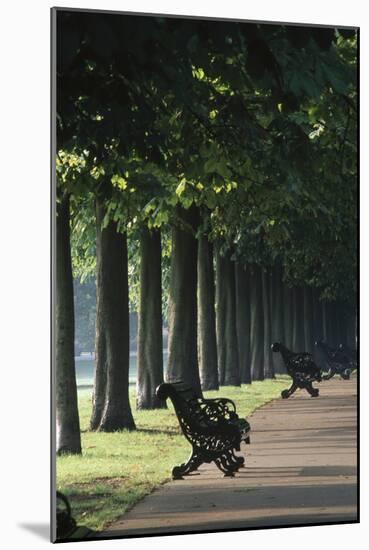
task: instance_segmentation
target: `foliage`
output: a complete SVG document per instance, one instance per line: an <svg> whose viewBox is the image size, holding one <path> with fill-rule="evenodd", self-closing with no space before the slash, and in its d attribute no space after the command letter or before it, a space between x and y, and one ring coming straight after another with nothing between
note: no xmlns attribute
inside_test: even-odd
<svg viewBox="0 0 369 550"><path fill-rule="evenodd" d="M59 15L59 33L63 38L58 59L59 102L58 107L59 183L77 198L85 198L78 205L78 219L73 244L74 269L90 273L94 267L94 252L89 223L93 218L89 205L103 183L111 186L104 226L111 219L117 222L119 231L129 231L130 255L131 306L137 309L138 289L138 249L136 241L142 224L166 230L175 219L176 206L187 208L196 203L204 218L198 231L206 231L212 240L220 240L224 250L229 247L244 261L265 264L283 264L288 281L319 287L326 298L352 301L355 295L356 267L356 37L355 31L262 24L168 19L156 17L84 14L65 11ZM164 281L168 278L164 254Z"/></svg>

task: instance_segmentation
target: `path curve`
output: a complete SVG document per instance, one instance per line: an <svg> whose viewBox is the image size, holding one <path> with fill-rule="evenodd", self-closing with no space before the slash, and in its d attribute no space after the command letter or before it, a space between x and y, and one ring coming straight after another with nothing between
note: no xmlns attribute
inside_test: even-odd
<svg viewBox="0 0 369 550"><path fill-rule="evenodd" d="M246 458L246 468L240 470L234 478L223 478L221 472L213 465L202 465L198 471L182 480L167 483L146 497L101 535L106 536L119 536L201 531L268 526L357 521L357 474L356 470L357 448L356 444L357 424L357 378L345 381L336 377L319 385L321 397L311 398L306 392L300 391L287 400L277 399L258 409L250 418L252 430L251 445L241 446Z"/></svg>

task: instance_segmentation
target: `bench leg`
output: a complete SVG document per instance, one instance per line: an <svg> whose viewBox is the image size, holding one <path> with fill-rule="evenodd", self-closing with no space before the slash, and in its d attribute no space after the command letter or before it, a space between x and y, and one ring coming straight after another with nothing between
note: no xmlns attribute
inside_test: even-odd
<svg viewBox="0 0 369 550"><path fill-rule="evenodd" d="M234 470L229 468L225 462L223 456L222 458L218 458L214 461L219 470L223 472L225 478L226 477L234 477Z"/></svg>
<svg viewBox="0 0 369 550"><path fill-rule="evenodd" d="M284 399L288 398L296 391L298 387L296 383L294 381L291 386L287 390L283 390L281 393L281 397Z"/></svg>
<svg viewBox="0 0 369 550"><path fill-rule="evenodd" d="M322 376L323 381L324 380L328 380L332 378L334 376L335 372L333 368L330 368L328 371L328 373Z"/></svg>
<svg viewBox="0 0 369 550"><path fill-rule="evenodd" d="M311 396L312 397L318 397L319 395L319 389L313 387L311 382L307 384L306 384L305 388Z"/></svg>
<svg viewBox="0 0 369 550"><path fill-rule="evenodd" d="M241 463L242 457L237 457L234 455L232 450L227 450L223 454L214 460L216 465L223 473L225 477L234 477L236 471L241 467Z"/></svg>
<svg viewBox="0 0 369 550"><path fill-rule="evenodd" d="M229 457L229 461L232 467L234 465L235 470L236 472L239 468L244 467L245 460L244 457L240 457L235 455L233 451L234 450L230 450L228 457Z"/></svg>
<svg viewBox="0 0 369 550"><path fill-rule="evenodd" d="M175 466L172 470L172 478L175 480L183 479L183 475L187 475L191 472L196 470L203 462L199 455L193 450L187 462L182 464L179 466Z"/></svg>

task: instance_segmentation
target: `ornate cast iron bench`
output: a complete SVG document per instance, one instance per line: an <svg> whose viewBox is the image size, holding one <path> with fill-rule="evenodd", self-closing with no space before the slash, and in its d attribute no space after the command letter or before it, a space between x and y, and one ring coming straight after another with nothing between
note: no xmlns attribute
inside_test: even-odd
<svg viewBox="0 0 369 550"><path fill-rule="evenodd" d="M202 464L214 461L217 467L227 476L234 476L235 472L244 465L245 458L234 455L234 451L240 451L240 442L250 443L250 424L244 419L240 419L237 414L235 404L231 400L223 398L205 399L198 397L190 386L182 382L164 383L158 386L156 393L157 397L162 400L171 399L183 434L192 446L192 451L187 462L173 468L172 473L173 479L183 479L183 476L195 471Z"/></svg>
<svg viewBox="0 0 369 550"><path fill-rule="evenodd" d="M281 343L273 343L272 348L273 352L280 352L288 373L292 379L292 383L291 387L281 392L282 398L288 398L299 388L303 388L313 397L317 397L320 391L311 384L315 381L320 382L322 379L321 369L314 363L312 355L309 353L304 352L300 353L294 353Z"/></svg>
<svg viewBox="0 0 369 550"><path fill-rule="evenodd" d="M75 520L72 516L71 507L67 497L62 492L56 491L56 502L57 506L56 513L56 534L58 542L72 540L82 540L94 536L96 533L87 527L77 525Z"/></svg>
<svg viewBox="0 0 369 550"><path fill-rule="evenodd" d="M350 368L352 371L357 369L358 368L357 361L357 350L350 348L349 347L342 344L339 345L339 350L344 353L348 360L350 365Z"/></svg>
<svg viewBox="0 0 369 550"><path fill-rule="evenodd" d="M357 368L357 360L354 355L354 350L350 350L341 344L338 349L330 346L325 342L321 341L316 341L315 345L322 353L325 361L323 379L327 380L338 374L342 379L347 380L350 378L351 372Z"/></svg>

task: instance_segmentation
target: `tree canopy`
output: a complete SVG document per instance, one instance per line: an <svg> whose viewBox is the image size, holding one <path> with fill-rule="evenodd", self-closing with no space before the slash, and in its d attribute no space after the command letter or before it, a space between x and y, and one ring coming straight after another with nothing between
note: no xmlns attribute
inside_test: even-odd
<svg viewBox="0 0 369 550"><path fill-rule="evenodd" d="M58 165L60 187L68 190L75 199L79 239L75 244L86 269L93 268L93 249L87 208L105 180L111 187L105 222L113 218L122 230L137 231L142 223L152 227L165 227L176 215L176 205L186 209L195 204L207 213L199 230L221 239L225 248L237 242L237 252L262 263L279 261L286 267L291 280L302 280L322 289L324 297L352 299L355 293L356 221L356 126L356 34L353 30L265 24L241 23L73 12L63 11L58 18L60 44L58 50Z"/></svg>

